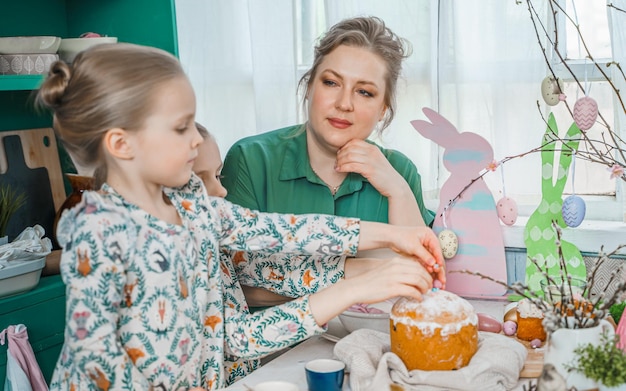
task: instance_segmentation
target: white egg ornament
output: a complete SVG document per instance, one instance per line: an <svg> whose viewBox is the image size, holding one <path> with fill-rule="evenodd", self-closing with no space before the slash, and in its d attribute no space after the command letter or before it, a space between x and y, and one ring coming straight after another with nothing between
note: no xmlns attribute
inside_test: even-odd
<svg viewBox="0 0 626 391"><path fill-rule="evenodd" d="M456 234L452 231L448 229L443 229L438 235L438 237L444 258L447 259L453 258L456 254L458 249L458 238Z"/></svg>
<svg viewBox="0 0 626 391"><path fill-rule="evenodd" d="M585 216L586 210L586 206L584 201L581 197L574 195L569 195L564 201L562 207L562 215L565 223L570 227L578 227L582 222Z"/></svg>
<svg viewBox="0 0 626 391"><path fill-rule="evenodd" d="M542 96L544 100L548 105L553 106L557 105L560 101L559 96L564 90L564 86L562 80L559 78L555 79L554 77L550 75L543 79L541 86L541 90Z"/></svg>
<svg viewBox="0 0 626 391"><path fill-rule="evenodd" d="M496 209L499 219L505 224L510 226L514 224L518 216L518 208L516 202L512 198L508 197L503 197L498 201L496 205Z"/></svg>
<svg viewBox="0 0 626 391"><path fill-rule="evenodd" d="M596 121L598 114L598 106L596 101L590 97L586 96L577 100L574 106L573 111L573 116L574 120L577 125L582 131L586 131L592 127Z"/></svg>

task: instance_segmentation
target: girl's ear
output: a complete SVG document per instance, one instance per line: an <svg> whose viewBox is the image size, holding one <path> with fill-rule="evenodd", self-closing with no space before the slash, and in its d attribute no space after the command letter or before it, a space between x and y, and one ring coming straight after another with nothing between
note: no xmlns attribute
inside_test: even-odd
<svg viewBox="0 0 626 391"><path fill-rule="evenodd" d="M383 120L385 118L385 114L386 114L388 108L387 105L384 105L379 118L379 122Z"/></svg>
<svg viewBox="0 0 626 391"><path fill-rule="evenodd" d="M134 157L134 153L131 141L130 143L129 133L123 129L119 128L111 128L104 134L103 143L105 149L112 157L125 160L131 159Z"/></svg>

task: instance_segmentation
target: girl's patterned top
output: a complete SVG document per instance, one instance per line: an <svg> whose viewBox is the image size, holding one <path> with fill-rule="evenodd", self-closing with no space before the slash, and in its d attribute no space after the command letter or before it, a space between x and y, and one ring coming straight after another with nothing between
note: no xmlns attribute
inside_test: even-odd
<svg viewBox="0 0 626 391"><path fill-rule="evenodd" d="M207 195L199 179L193 175L188 185L178 189L164 189L166 195L177 209L182 220L182 226L165 223L126 201L110 187L105 184L100 192L84 192L81 203L64 213L58 224L58 240L62 247L61 273L67 288L65 342L51 381L51 389L76 390L149 390L183 390L199 386L212 390L224 387L228 378L237 378L250 368L244 368L237 363L257 358L324 331L315 321L310 311L308 295L252 315L248 313L232 260L220 256L219 249L250 251L262 250L315 254L319 248L333 248L336 255L354 255L358 245L359 220L323 215L288 215L259 213ZM311 271L302 275L284 270L282 288L285 292L311 278L319 278L322 285L341 277L339 260L334 267L311 267ZM247 277L260 286L267 284L251 273ZM239 266L238 274L255 268Z"/></svg>
<svg viewBox="0 0 626 391"><path fill-rule="evenodd" d="M240 284L245 281L247 285L261 287L282 295L292 297L298 297L314 293L340 280L344 275L344 266L345 256L329 256L324 254L308 255L289 254L281 253L268 255L262 252L249 252L237 251L231 259L232 252L221 250L220 254L225 305L226 310L237 316L250 313ZM226 356L226 372L229 377L225 384L229 385L250 373L260 366L260 359L243 359L229 354L227 349ZM252 317L259 318L265 317L260 312L256 312ZM283 344L276 344L277 349L283 348Z"/></svg>

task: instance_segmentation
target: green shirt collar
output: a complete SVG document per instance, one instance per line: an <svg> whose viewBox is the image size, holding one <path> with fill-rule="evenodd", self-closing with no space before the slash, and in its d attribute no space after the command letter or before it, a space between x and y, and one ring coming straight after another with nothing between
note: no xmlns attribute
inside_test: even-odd
<svg viewBox="0 0 626 391"><path fill-rule="evenodd" d="M300 178L306 178L310 182L326 186L312 170L308 156L306 131L296 126L294 132L289 135L291 142L286 143L286 149L279 177L280 180L292 180ZM335 196L336 197L358 191L362 188L367 179L361 175L356 173L349 173Z"/></svg>
<svg viewBox="0 0 626 391"><path fill-rule="evenodd" d="M306 131L303 130L299 127L295 127L294 132L288 135L290 142L286 143L286 149L279 177L280 180L291 180L305 177L310 179L316 177L311 168L308 156L307 149ZM301 133L297 134L298 130Z"/></svg>

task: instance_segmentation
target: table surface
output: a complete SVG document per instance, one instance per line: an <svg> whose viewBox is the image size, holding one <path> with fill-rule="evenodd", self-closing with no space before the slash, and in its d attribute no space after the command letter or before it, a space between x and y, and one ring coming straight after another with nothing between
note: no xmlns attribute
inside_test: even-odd
<svg viewBox="0 0 626 391"><path fill-rule="evenodd" d="M335 343L319 335L306 340L263 366L254 372L225 389L229 391L250 391L255 385L264 381L277 380L288 381L297 384L301 391L307 390L304 366L308 361L319 358L333 358L333 351ZM477 312L489 314L497 319L503 318L505 308L508 302L496 300L469 300L475 308ZM520 379L514 391L522 391L524 385L528 385L529 379ZM351 391L348 377L345 378L343 391ZM338 322L337 318L331 321Z"/></svg>

